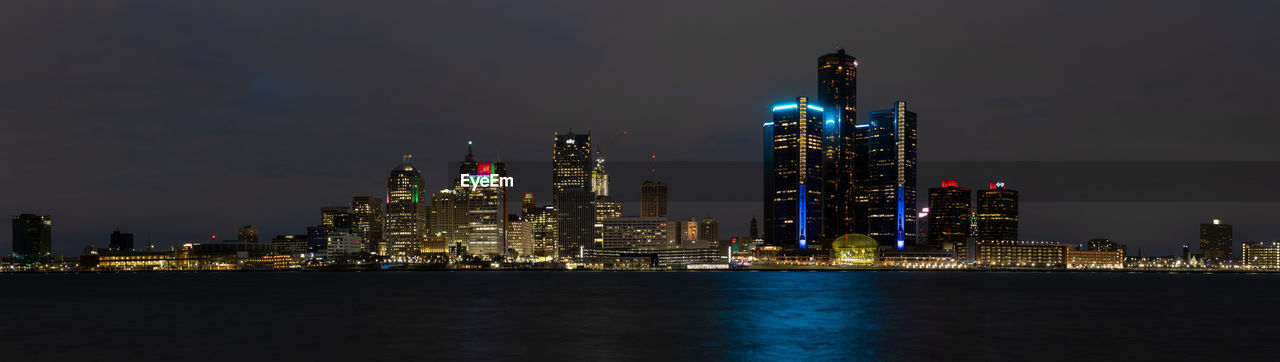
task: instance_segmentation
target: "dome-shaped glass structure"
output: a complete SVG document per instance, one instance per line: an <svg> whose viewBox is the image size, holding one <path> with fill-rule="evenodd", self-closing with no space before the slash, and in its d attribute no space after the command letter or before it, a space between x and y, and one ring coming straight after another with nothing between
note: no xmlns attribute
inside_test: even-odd
<svg viewBox="0 0 1280 362"><path fill-rule="evenodd" d="M847 234L838 238L831 243L832 255L832 263L837 264L869 265L875 262L876 254L879 244L876 240L866 235L860 234Z"/></svg>

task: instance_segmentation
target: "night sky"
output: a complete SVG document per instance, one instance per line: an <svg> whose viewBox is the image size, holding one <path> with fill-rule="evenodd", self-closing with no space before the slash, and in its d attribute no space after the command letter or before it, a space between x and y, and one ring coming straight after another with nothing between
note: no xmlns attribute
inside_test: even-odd
<svg viewBox="0 0 1280 362"><path fill-rule="evenodd" d="M1273 23L1277 2L1084 1L1029 4L1024 1L941 2L856 1L610 2L513 1L383 2L319 1L216 2L0 1L0 212L52 214L55 250L75 256L87 245L105 246L114 228L134 233L142 246L149 235L161 247L210 237L234 238L235 226L257 224L265 241L278 234L300 234L319 221L319 206L348 203L352 194L384 194L386 177L403 153L413 153L432 190L448 184L448 163L461 160L471 139L480 159L526 163L516 188L549 202L549 172L528 165L549 161L554 131L592 132L596 144L630 131L607 152L610 162L625 165L612 182L629 215L639 213L635 199L650 154L691 167L726 165L713 183L660 167L657 175L672 184L672 217L714 215L721 220L721 237L746 234L748 219L759 214L760 123L769 120L771 105L816 92L816 57L842 46L859 59L859 119L902 98L919 116L920 199L945 176L973 189L1000 178L1022 193L1021 239L1073 242L1104 236L1149 254L1174 254L1181 243L1197 240L1198 224L1215 217L1235 225L1236 242L1280 239L1274 211L1280 197L1270 184L1280 169L1273 104L1280 81L1280 29ZM1085 201L1048 195L1077 184L1050 181L1059 161L1077 161L1062 172L1099 191ZM1100 170L1150 167L1150 172L1112 174L1093 168L1095 161L1130 161ZM1026 161L1041 168L1039 177L1021 175L1000 161ZM977 165L951 175L936 172L949 161ZM739 197L700 197L697 188L708 185ZM1205 192L1243 185L1254 187L1231 196ZM7 221L0 250L10 251ZM1144 198L1114 190L1151 190ZM1230 169L1223 177L1197 171Z"/></svg>

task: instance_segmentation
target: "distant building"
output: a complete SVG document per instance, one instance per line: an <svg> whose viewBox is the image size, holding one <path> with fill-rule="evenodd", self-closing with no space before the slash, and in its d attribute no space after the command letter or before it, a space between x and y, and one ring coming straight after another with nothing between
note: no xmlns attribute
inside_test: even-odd
<svg viewBox="0 0 1280 362"><path fill-rule="evenodd" d="M1105 238L1095 238L1089 240L1086 247L1086 250L1093 251L1118 251L1124 253L1126 248L1122 245Z"/></svg>
<svg viewBox="0 0 1280 362"><path fill-rule="evenodd" d="M1211 223L1204 224L1200 224L1200 252L1205 259L1205 262L1211 266L1220 266L1228 264L1232 256L1232 250L1233 234L1232 225L1224 224L1218 219L1213 219Z"/></svg>
<svg viewBox="0 0 1280 362"><path fill-rule="evenodd" d="M393 169L387 180L386 250L378 252L397 258L407 258L417 256L428 231L428 207L426 203L424 180L420 171L411 164L411 155L404 155L402 162Z"/></svg>
<svg viewBox="0 0 1280 362"><path fill-rule="evenodd" d="M809 249L811 242L821 241L824 232L822 222L825 180L822 168L824 153L823 145L824 119L823 107L809 103L808 97L797 97L794 102L772 107L772 121L764 124L765 140L764 186L765 238L767 244L790 249Z"/></svg>
<svg viewBox="0 0 1280 362"><path fill-rule="evenodd" d="M601 247L603 240L603 220L613 218L621 217L623 212L622 207L622 202L606 195L597 195L595 201L595 221L593 229L594 233L593 247Z"/></svg>
<svg viewBox="0 0 1280 362"><path fill-rule="evenodd" d="M508 255L515 257L526 258L533 257L535 253L535 246L533 234L533 227L531 223L522 219L516 215L508 215L508 237L507 241L508 251Z"/></svg>
<svg viewBox="0 0 1280 362"><path fill-rule="evenodd" d="M349 231L339 231L337 232L331 232L326 235L325 253L331 257L349 257L360 253L363 249L364 244L357 234Z"/></svg>
<svg viewBox="0 0 1280 362"><path fill-rule="evenodd" d="M972 193L970 189L959 187L957 180L942 180L941 187L929 189L929 212L927 241L929 245L940 248L947 248L947 246L956 251L958 259L964 259L963 251L967 250L966 240L969 235Z"/></svg>
<svg viewBox="0 0 1280 362"><path fill-rule="evenodd" d="M432 236L442 238L448 247L465 249L465 245L469 242L468 227L468 218L469 202L468 191L459 187L441 190L432 196L430 215L432 227L430 231Z"/></svg>
<svg viewBox="0 0 1280 362"><path fill-rule="evenodd" d="M883 246L893 246L900 250L916 244L916 211L917 129L917 113L907 110L905 101L897 101L891 108L870 112L868 136L868 175L866 181L868 196L868 235L877 240Z"/></svg>
<svg viewBox="0 0 1280 362"><path fill-rule="evenodd" d="M669 242L670 224L665 218L655 217L639 217L632 216L612 218L603 220L603 233L602 248L609 249L657 248L672 246Z"/></svg>
<svg viewBox="0 0 1280 362"><path fill-rule="evenodd" d="M349 217L352 209L348 206L325 206L321 208L321 221L320 225L328 227L337 227L335 224L337 219L341 217Z"/></svg>
<svg viewBox="0 0 1280 362"><path fill-rule="evenodd" d="M253 225L246 225L237 229L237 239L241 241L252 243L259 243L259 238L258 229ZM128 249L132 251L132 246ZM130 240L130 245L133 243ZM129 238L132 239L132 236Z"/></svg>
<svg viewBox="0 0 1280 362"><path fill-rule="evenodd" d="M385 203L382 197L375 195L361 195L352 197L351 208L355 224L353 230L363 241L365 251L376 252L385 248L385 242L383 238L384 228L384 215Z"/></svg>
<svg viewBox="0 0 1280 362"><path fill-rule="evenodd" d="M719 222L714 218L708 217L701 221L699 232L699 239L705 242L711 243L715 243L719 241Z"/></svg>
<svg viewBox="0 0 1280 362"><path fill-rule="evenodd" d="M831 262L836 265L871 265L876 262L879 244L876 240L861 234L848 234L834 240L831 245Z"/></svg>
<svg viewBox="0 0 1280 362"><path fill-rule="evenodd" d="M982 266L997 267L1052 268L1065 268L1067 264L1067 251L1071 248L1067 244L1044 242L1014 241L978 241L975 246L975 263Z"/></svg>
<svg viewBox="0 0 1280 362"><path fill-rule="evenodd" d="M641 217L667 217L668 188L666 184L660 181L653 181L647 180L642 183L641 192Z"/></svg>
<svg viewBox="0 0 1280 362"><path fill-rule="evenodd" d="M594 240L595 210L594 206L595 194L591 188L590 174L592 169L590 135L577 135L571 131L566 134L556 134L553 150L552 189L560 252L560 256L577 256L582 248L591 247Z"/></svg>
<svg viewBox="0 0 1280 362"><path fill-rule="evenodd" d="M1242 264L1247 267L1251 268L1274 269L1280 269L1280 243L1276 242L1247 242L1242 244Z"/></svg>
<svg viewBox="0 0 1280 362"><path fill-rule="evenodd" d="M977 237L979 241L1013 241L1019 239L1018 226L1018 191L1007 189L1004 182L991 182L988 190L979 190L977 197Z"/></svg>
<svg viewBox="0 0 1280 362"><path fill-rule="evenodd" d="M454 192L467 195L466 253L472 255L504 255L507 250L507 220L508 186L500 184L487 186L483 183L479 186L462 183L460 179ZM494 175L501 177L510 177L509 173L503 162L478 162L469 145L468 152L459 170L459 174L471 176Z"/></svg>
<svg viewBox="0 0 1280 362"><path fill-rule="evenodd" d="M279 235L272 239L271 246L276 253L285 254L300 254L310 251L308 245L308 235Z"/></svg>
<svg viewBox="0 0 1280 362"><path fill-rule="evenodd" d="M51 215L20 214L12 217L12 260L18 264L47 264L53 262L53 257L51 249Z"/></svg>
<svg viewBox="0 0 1280 362"><path fill-rule="evenodd" d="M118 251L134 251L134 235L131 233L122 233L117 229L110 234L110 242L107 250Z"/></svg>
<svg viewBox="0 0 1280 362"><path fill-rule="evenodd" d="M1117 249L1109 250L1077 250L1067 249L1067 268L1074 269L1120 269L1124 267L1125 256L1123 252Z"/></svg>
<svg viewBox="0 0 1280 362"><path fill-rule="evenodd" d="M522 219L530 223L532 230L534 245L534 255L541 257L549 257L554 258L558 256L558 247L555 218L556 214L553 206L547 205L531 208L522 215Z"/></svg>

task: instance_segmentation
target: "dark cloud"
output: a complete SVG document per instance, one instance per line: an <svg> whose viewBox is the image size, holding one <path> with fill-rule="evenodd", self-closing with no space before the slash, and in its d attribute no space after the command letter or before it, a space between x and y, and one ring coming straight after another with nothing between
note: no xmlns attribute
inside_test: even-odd
<svg viewBox="0 0 1280 362"><path fill-rule="evenodd" d="M91 242L101 246L115 225L167 244L256 223L266 235L298 233L318 219L316 207L345 202L354 194L382 194L385 175L403 153L413 153L420 168L442 170L465 154L465 140L474 140L480 157L519 161L547 161L553 131L592 131L599 140L630 131L610 152L613 160L643 162L651 153L672 161L756 161L760 155L759 126L772 102L815 93L815 57L842 45L860 59L859 105L864 113L903 98L920 114L920 158L927 161L1273 161L1274 118L1267 106L1280 76L1268 68L1280 62L1280 34L1269 19L1278 6L1268 2L1113 1L1036 4L1018 1L950 2L573 2L353 2L341 1L197 2L7 2L0 5L0 161L0 211L49 213L56 219L55 248L72 254ZM1239 240L1274 239L1280 232L1266 218L1273 203L1125 202L1031 202L1024 204L1023 235L1029 239L1074 241L1099 235L1167 254L1196 235L1196 223L1214 216L1235 223ZM675 215L720 215L726 234L743 234L755 202L693 202L675 205ZM1232 178L1216 184L1187 183L1187 189L1231 187ZM546 200L545 181L531 180L526 187ZM637 188L640 179L614 179L614 189ZM1049 185L1013 185L1028 196ZM694 189L672 181L673 195ZM759 180L746 169L736 179ZM937 180L921 178L922 191ZM433 176L433 188L448 182Z"/></svg>

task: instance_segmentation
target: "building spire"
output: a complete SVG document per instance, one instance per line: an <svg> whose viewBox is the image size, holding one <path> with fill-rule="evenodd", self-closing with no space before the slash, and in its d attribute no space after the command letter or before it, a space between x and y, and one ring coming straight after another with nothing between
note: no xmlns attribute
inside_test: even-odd
<svg viewBox="0 0 1280 362"><path fill-rule="evenodd" d="M413 155L411 154L403 154L402 157L402 162L405 163L410 163Z"/></svg>

